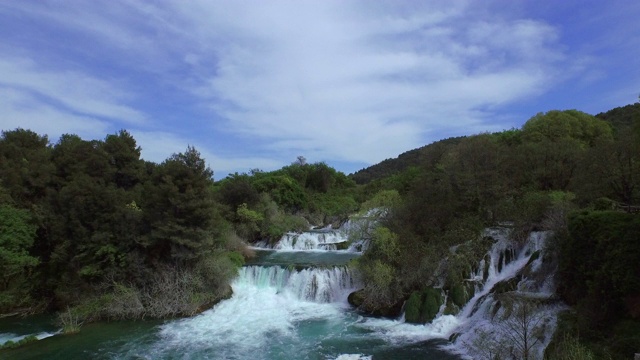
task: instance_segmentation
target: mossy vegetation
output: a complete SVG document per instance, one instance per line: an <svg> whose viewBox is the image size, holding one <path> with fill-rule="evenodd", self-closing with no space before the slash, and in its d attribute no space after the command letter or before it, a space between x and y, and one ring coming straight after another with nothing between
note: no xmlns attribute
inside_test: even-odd
<svg viewBox="0 0 640 360"><path fill-rule="evenodd" d="M15 342L10 340L5 342L4 344L0 344L0 350L11 349L17 348L33 342L38 341L38 338L34 335L29 335Z"/></svg>
<svg viewBox="0 0 640 360"><path fill-rule="evenodd" d="M405 304L405 321L411 323L424 324L432 321L436 316L438 314L443 301L443 298L441 293L441 289L427 288L421 291L416 291L412 292Z"/></svg>

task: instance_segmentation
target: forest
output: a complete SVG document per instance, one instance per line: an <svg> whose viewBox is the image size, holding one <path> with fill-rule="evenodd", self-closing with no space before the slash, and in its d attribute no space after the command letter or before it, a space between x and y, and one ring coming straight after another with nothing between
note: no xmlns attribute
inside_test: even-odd
<svg viewBox="0 0 640 360"><path fill-rule="evenodd" d="M628 358L640 348L640 102L593 116L577 110L551 111L534 115L521 128L441 140L346 176L324 162L309 164L303 156L279 170L267 172L255 169L214 181L214 173L192 146L158 164L142 160L140 147L125 129L102 140L84 140L70 133L55 141L26 129L3 130L0 142L0 314L59 312L61 321L72 332L82 322L112 319L162 318L194 315L231 294L230 282L252 252L247 245L260 240L277 241L285 232L332 224L337 227L354 214L377 214L380 227L358 234L372 244L354 264L366 286L357 294L359 307L370 313L389 316L407 301L407 318L430 317L408 305L428 300L438 278L445 278L444 289L462 304L461 273L487 249L479 235L484 227L507 222L513 225L513 237L522 237L534 230L553 230L553 255L547 261L557 266L558 296L573 309L561 317L557 339L548 349L550 358L571 359L567 351L579 351L593 358ZM448 258L446 273L435 276L440 259ZM466 242L470 245L450 257L450 247Z"/></svg>

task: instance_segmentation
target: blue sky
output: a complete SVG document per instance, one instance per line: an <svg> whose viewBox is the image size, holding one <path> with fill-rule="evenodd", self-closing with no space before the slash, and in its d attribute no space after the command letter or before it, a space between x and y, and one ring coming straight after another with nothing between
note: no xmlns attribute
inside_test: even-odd
<svg viewBox="0 0 640 360"><path fill-rule="evenodd" d="M202 0L168 1L99 0L37 1L7 0L0 2L0 130L22 127L47 135L54 144L62 133L75 133L86 139L100 139L123 128L134 134L145 159L160 162L191 144L201 152L218 179L234 172L246 172L252 169L273 170L293 162L299 154L311 162L324 161L347 174L439 139L519 127L536 113L556 109L577 109L593 114L638 101L640 90L640 2L631 0L495 1L359 1L337 0L292 1L224 1Z"/></svg>

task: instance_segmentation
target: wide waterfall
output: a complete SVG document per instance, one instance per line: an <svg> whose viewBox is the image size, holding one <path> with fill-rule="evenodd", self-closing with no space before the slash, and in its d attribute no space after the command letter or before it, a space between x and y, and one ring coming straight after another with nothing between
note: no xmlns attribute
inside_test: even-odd
<svg viewBox="0 0 640 360"><path fill-rule="evenodd" d="M270 267L258 266L249 266L243 268L234 284L234 288L241 286L272 287L278 292L285 292L302 301L310 301L320 303L343 302L351 292L356 289L356 282L352 275L352 271L347 266L336 266L329 268L303 269L299 271L275 266Z"/></svg>
<svg viewBox="0 0 640 360"><path fill-rule="evenodd" d="M254 246L260 249L270 249L286 251L311 251L315 250L322 251L327 251L344 250L353 252L362 250L361 245L359 249L357 246L362 242L356 242L353 244L349 244L348 233L338 230L327 230L323 231L314 231L299 233L286 233L276 244L271 244L266 241L257 242Z"/></svg>
<svg viewBox="0 0 640 360"><path fill-rule="evenodd" d="M547 233L534 233L523 243L510 241L508 228L487 229L486 235L494 239L491 248L465 280L474 293L457 314L445 314L445 303L436 318L428 324L407 324L402 316L397 319L370 317L347 304L348 294L362 286L349 263L362 254L353 247L349 249L345 233L333 229L286 235L278 243L256 249L257 256L241 269L232 285L233 293L231 298L194 317L160 322L115 322L85 326L79 334L72 336L53 336L12 353L16 359L45 358L54 352L58 358L71 359L273 359L443 359L454 360L487 358L484 349L497 349L507 341L504 329L514 308L506 299L535 299L531 312L536 319L536 344L531 350L539 356L554 330L556 313L565 307L554 299L553 269L543 260ZM514 352L513 346L503 346L501 351Z"/></svg>

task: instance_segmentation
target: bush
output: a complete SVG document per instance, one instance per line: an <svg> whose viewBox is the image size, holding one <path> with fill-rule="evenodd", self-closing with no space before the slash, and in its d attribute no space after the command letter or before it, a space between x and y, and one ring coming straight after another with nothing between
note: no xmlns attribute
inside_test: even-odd
<svg viewBox="0 0 640 360"><path fill-rule="evenodd" d="M409 323L421 323L420 315L421 305L421 297L419 292L413 292L405 304L405 321Z"/></svg>
<svg viewBox="0 0 640 360"><path fill-rule="evenodd" d="M419 323L423 324L432 321L438 313L442 302L442 297L439 289L428 288L421 292L413 291L405 305L405 321L411 323Z"/></svg>
<svg viewBox="0 0 640 360"><path fill-rule="evenodd" d="M58 320L62 326L62 334L74 334L79 332L82 325L83 321L77 311L70 309L72 308L67 308L67 311L58 314Z"/></svg>
<svg viewBox="0 0 640 360"><path fill-rule="evenodd" d="M439 290L432 288L427 288L423 293L423 302L421 308L421 322L426 323L431 321L435 318L439 311L442 300L441 294Z"/></svg>
<svg viewBox="0 0 640 360"><path fill-rule="evenodd" d="M570 335L566 335L563 339L554 346L554 349L551 354L547 356L547 360L595 360L597 357L589 348L581 343L578 338Z"/></svg>
<svg viewBox="0 0 640 360"><path fill-rule="evenodd" d="M454 304L461 308L466 304L467 300L464 287L460 284L457 284L452 287L449 292L449 295L451 299Z"/></svg>

